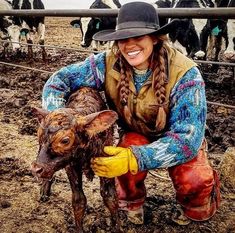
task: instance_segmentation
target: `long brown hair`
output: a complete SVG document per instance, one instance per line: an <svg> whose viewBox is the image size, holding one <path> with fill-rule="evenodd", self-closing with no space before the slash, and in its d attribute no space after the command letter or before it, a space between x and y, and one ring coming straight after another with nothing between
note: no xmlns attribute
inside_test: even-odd
<svg viewBox="0 0 235 233"><path fill-rule="evenodd" d="M154 45L153 52L150 59L150 65L149 67L152 71L152 87L154 91L156 98L158 106L158 112L156 120L156 130L161 131L164 127L166 123L166 112L165 108L166 100L166 89L165 87L167 79L167 66L166 51L164 47L168 40L166 35L161 35L156 37L158 42ZM133 67L129 65L129 64L122 55L117 46L117 42L115 42L112 48L112 50L119 60L120 70L120 81L118 86L120 95L120 101L123 107L123 113L126 120L128 124L131 124L132 115L130 110L128 106L129 86L129 81L131 77L133 71Z"/></svg>

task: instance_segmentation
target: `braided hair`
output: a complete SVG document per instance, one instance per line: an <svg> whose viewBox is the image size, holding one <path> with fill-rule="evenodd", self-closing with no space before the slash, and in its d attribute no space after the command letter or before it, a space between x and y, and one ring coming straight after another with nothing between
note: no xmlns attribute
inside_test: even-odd
<svg viewBox="0 0 235 233"><path fill-rule="evenodd" d="M167 41L167 35L162 35L158 37L158 43L154 46L153 51L150 62L150 68L153 72L152 76L153 78L152 83L152 87L154 91L157 100L158 112L156 120L156 124L155 124L157 131L161 131L164 127L166 123L166 90L165 86L167 78L167 66L166 51L164 45ZM133 71L133 67L129 65L129 64L122 55L117 46L117 42L115 42L112 50L119 60L120 70L120 81L118 85L120 97L120 102L123 107L123 114L126 120L129 125L131 124L132 116L131 112L128 106L129 86L129 82L131 78Z"/></svg>
<svg viewBox="0 0 235 233"><path fill-rule="evenodd" d="M153 74L152 87L154 91L156 97L157 103L159 107L155 126L158 131L161 131L164 127L166 123L166 114L167 116L166 109L166 89L165 85L167 81L167 65L168 67L167 60L166 51L164 47L164 44L166 40L166 36L162 36L158 38L158 42L155 46L152 55L150 65L151 70L152 68Z"/></svg>

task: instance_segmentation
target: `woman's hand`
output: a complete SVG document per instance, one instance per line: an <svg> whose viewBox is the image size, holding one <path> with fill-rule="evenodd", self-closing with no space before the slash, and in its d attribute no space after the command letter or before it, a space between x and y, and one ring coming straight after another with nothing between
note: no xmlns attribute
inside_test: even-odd
<svg viewBox="0 0 235 233"><path fill-rule="evenodd" d="M130 148L116 147L111 146L108 146L104 147L104 152L108 155L110 155L110 157L97 157L91 160L91 166L95 174L102 177L112 178L115 177L120 176L127 173L129 170L132 174L136 174L138 171L138 165L137 160L133 154Z"/></svg>

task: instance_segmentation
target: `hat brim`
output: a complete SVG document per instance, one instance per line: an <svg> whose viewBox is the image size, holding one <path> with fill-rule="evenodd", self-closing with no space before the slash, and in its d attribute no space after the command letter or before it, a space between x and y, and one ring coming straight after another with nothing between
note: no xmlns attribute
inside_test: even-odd
<svg viewBox="0 0 235 233"><path fill-rule="evenodd" d="M155 33L153 34L161 35L168 34L169 32L175 24L177 20L175 20L177 19L173 20L169 23L165 25L159 29L158 30L149 28L133 28L117 30L113 29L104 30L96 33L96 34L93 35L93 40L100 41L113 41L131 38Z"/></svg>

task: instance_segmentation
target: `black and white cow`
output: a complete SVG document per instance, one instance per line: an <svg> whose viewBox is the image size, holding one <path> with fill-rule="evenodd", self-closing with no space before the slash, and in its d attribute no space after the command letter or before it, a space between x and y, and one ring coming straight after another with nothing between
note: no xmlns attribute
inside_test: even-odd
<svg viewBox="0 0 235 233"><path fill-rule="evenodd" d="M7 16L0 16L0 39L6 41L3 43L4 51L4 55L5 57L5 52L8 47L11 47L13 51L17 51L20 47L19 42L20 29L20 25L17 25L15 21L14 22L13 17ZM12 7L10 2L6 0L0 0L0 10L12 10ZM11 43L8 42L10 41Z"/></svg>
<svg viewBox="0 0 235 233"><path fill-rule="evenodd" d="M235 20L233 19L228 19L227 27L228 35L228 46L225 51L224 54L224 55L227 59L232 58L235 62ZM227 7L235 7L235 0L230 0L228 3Z"/></svg>
<svg viewBox="0 0 235 233"><path fill-rule="evenodd" d="M201 44L201 50L205 51L207 60L214 60L216 61L220 59L224 60L231 60L229 59L235 60L235 20L233 19L208 19L206 24L204 27L200 36ZM213 7L235 7L235 0L215 0L215 6Z"/></svg>
<svg viewBox="0 0 235 233"><path fill-rule="evenodd" d="M169 38L173 46L179 50L184 54L190 57L199 58L204 57L205 53L200 49L200 34L203 27L206 23L206 19L196 19L187 18L183 19L178 19L174 24L169 34ZM160 0L156 2L155 1L156 7L161 8L161 7L168 8L198 8L213 7L213 0L171 0L173 1L167 0ZM172 19L167 19L170 20Z"/></svg>
<svg viewBox="0 0 235 233"><path fill-rule="evenodd" d="M98 50L98 46L99 42L95 41L92 40L93 35L97 32L102 30L109 29L114 29L116 26L116 17L91 17L93 18L87 17L82 17L81 19L73 20L70 24L73 26L77 27L78 24L80 28L82 35L81 46L84 47L89 47L92 43L92 47L94 50ZM116 0L95 0L90 7L90 9L106 9L110 8L113 9L117 9L121 7L120 1Z"/></svg>
<svg viewBox="0 0 235 233"><path fill-rule="evenodd" d="M33 44L35 36L37 32L38 42L38 44L43 45L44 45L45 34L45 30L44 17L38 17L40 16L35 17L29 16L19 16L21 17L14 16L13 19L15 23L21 27L21 36L26 36L27 43L29 44ZM32 9L45 9L44 6L43 2L40 0L13 0L12 2L12 6L14 10L23 9L27 10ZM29 57L32 58L33 56L32 46L29 45L28 48ZM46 52L44 47L42 47L42 52L43 58L45 61L46 57Z"/></svg>

